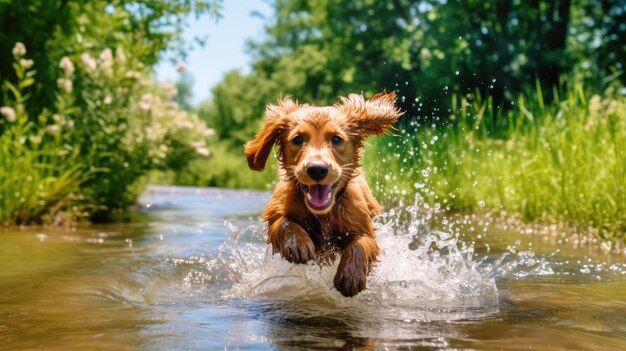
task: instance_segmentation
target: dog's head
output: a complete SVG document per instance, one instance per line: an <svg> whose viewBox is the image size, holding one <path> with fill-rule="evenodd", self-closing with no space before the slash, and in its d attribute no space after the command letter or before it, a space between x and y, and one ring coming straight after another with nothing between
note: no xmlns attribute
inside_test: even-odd
<svg viewBox="0 0 626 351"><path fill-rule="evenodd" d="M262 171L274 145L279 145L278 157L284 179L298 184L303 192L307 208L314 214L323 214L329 212L335 202L335 197L356 174L361 156L360 150L367 136L381 134L403 114L395 106L395 92L378 94L366 101L362 95L352 94L341 98L341 103L325 107L312 106L307 104L299 104L288 98L282 99L275 105L268 105L266 111L266 123L259 134L245 145L245 152L250 168L257 171Z"/></svg>

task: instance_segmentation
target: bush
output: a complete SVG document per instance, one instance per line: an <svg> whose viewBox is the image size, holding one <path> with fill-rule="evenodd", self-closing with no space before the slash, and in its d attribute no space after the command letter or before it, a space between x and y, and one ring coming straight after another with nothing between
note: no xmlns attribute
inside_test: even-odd
<svg viewBox="0 0 626 351"><path fill-rule="evenodd" d="M63 212L72 218L88 216L94 219L108 219L112 213L123 211L134 202L141 191L141 177L152 169L180 169L195 157L208 155L207 140L213 133L196 115L180 110L171 98L177 93L172 85L159 86L148 77L141 62L131 56L127 56L122 49L105 49L94 58L88 53L82 53L78 59L65 57L59 62L58 92L55 106L42 109L37 117L28 115L28 90L35 82L35 71L29 70L33 62L25 58L26 50L19 42L14 49L14 67L18 80L16 85L3 81L5 96L3 100L11 102L2 108L4 118L0 124L0 137L3 141L0 173L5 180L0 185L4 205L0 216L5 224L51 221L44 214ZM27 181L19 180L25 176L23 170L30 162L34 162Z"/></svg>
<svg viewBox="0 0 626 351"><path fill-rule="evenodd" d="M222 142L216 142L211 144L211 154L208 159L202 159L191 161L188 166L177 172L171 172L164 174L153 175L150 181L159 184L170 184L234 188L266 190L272 189L278 179L275 158L268 160L266 168L261 174L250 170L243 152L243 145L239 148L233 148L230 143Z"/></svg>

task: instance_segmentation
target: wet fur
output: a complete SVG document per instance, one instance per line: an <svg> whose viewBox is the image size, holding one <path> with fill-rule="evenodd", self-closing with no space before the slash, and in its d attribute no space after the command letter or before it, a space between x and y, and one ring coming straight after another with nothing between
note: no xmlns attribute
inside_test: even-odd
<svg viewBox="0 0 626 351"><path fill-rule="evenodd" d="M267 105L265 125L258 135L245 145L245 152L250 168L257 171L262 171L275 144L279 146L278 157L281 168L281 180L261 217L268 223L268 242L272 245L274 253L279 253L290 262L305 263L311 260L331 261L337 252L342 254L333 285L345 296L353 296L366 288L366 278L379 254L371 219L382 211L366 182L359 164L364 140L367 136L381 134L395 122L402 113L395 106L395 93L387 94L378 94L366 101L362 95L353 94L341 98L341 103L327 107L322 107L300 104L288 98L282 99L275 105ZM328 177L318 183L335 181L336 187L332 195L333 200L329 209L317 210L307 205L303 187L317 182L307 176L306 167L311 162L323 162L331 166ZM304 146L293 145L293 138L298 135L307 137ZM345 141L337 146L328 141L335 135L340 136Z"/></svg>

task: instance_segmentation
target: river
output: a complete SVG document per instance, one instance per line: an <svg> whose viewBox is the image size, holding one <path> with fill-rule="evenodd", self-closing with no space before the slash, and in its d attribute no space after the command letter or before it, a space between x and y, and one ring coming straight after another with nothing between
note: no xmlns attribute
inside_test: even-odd
<svg viewBox="0 0 626 351"><path fill-rule="evenodd" d="M198 350L387 349L626 350L626 255L608 253L597 244L574 245L543 235L523 234L513 228L506 230L460 216L436 221L448 224L442 230L434 230L415 207L391 209L377 220L377 237L383 253L368 280L368 288L354 298L345 298L332 288L333 266L291 265L266 249L264 226L257 219L270 195L264 192L153 186L141 197L144 221L123 224L82 226L74 229L29 228L0 230L0 350Z"/></svg>

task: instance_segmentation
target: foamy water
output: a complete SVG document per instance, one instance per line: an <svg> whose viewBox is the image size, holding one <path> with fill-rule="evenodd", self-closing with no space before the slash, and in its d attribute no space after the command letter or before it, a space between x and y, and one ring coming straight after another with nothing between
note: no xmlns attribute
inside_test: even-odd
<svg viewBox="0 0 626 351"><path fill-rule="evenodd" d="M330 265L309 264L298 265L287 262L278 254L272 254L271 248L265 243L266 227L264 223L258 222L246 227L239 227L229 222L224 223L228 233L227 238L218 250L184 261L194 267L185 278L188 285L200 285L214 291L219 299L232 300L247 299L296 303L300 314L310 313L316 315L344 309L405 320L457 319L498 312L498 291L495 279L504 275L548 274L551 270L546 260L534 257L533 251L516 251L515 245L495 260L475 252L473 244L467 244L457 236L444 231L433 230L428 227L428 219L419 210L419 198L413 206L388 211L374 219L377 240L382 252L368 279L366 289L353 298L344 298L332 285L339 259Z"/></svg>

